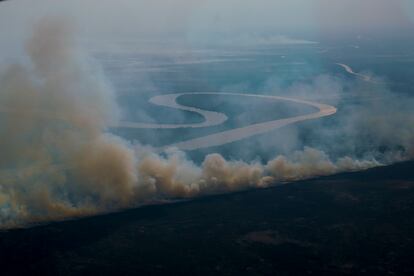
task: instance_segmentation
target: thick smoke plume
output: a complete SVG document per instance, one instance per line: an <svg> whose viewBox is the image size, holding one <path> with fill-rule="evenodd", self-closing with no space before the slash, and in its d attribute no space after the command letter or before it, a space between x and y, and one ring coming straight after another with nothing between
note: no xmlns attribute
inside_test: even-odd
<svg viewBox="0 0 414 276"><path fill-rule="evenodd" d="M228 161L218 154L207 155L200 167L189 160L183 152L172 149L163 154L158 154L148 148L132 144L110 133L107 128L117 122L119 112L112 89L106 82L99 70L78 50L70 27L60 21L48 19L36 26L32 37L26 44L28 60L19 64L10 65L0 74L0 153L0 228L9 228L40 222L84 216L136 206L161 199L194 197L207 194L240 190L253 187L265 187L278 183L343 172L365 169L380 165L373 157L360 161L347 157L332 160L323 152L309 147L288 156L278 156L265 164L256 162Z"/></svg>

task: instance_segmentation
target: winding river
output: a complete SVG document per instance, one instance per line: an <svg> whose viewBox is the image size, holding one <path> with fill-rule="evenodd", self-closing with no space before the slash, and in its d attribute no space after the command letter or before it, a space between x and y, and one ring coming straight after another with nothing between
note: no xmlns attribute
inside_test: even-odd
<svg viewBox="0 0 414 276"><path fill-rule="evenodd" d="M182 105L177 102L177 98L188 95L223 95L239 97L251 97L277 101L286 101L310 106L316 108L317 111L309 114L257 123L246 126L223 131L216 133L163 146L156 150L163 151L170 147L174 147L179 149L188 151L211 147L218 146L244 139L280 128L285 126L303 121L325 117L335 114L338 110L334 107L329 105L298 99L285 97L265 95L234 93L206 92L194 92L192 93L183 93L169 94L156 96L150 99L150 103L160 106L168 107L180 110L194 112L200 114L204 119L203 123L187 124L160 124L140 123L124 121L119 123L116 127L127 128L152 129L167 129L190 128L196 128L214 126L222 124L227 120L227 116L222 113L204 110L189 106Z"/></svg>

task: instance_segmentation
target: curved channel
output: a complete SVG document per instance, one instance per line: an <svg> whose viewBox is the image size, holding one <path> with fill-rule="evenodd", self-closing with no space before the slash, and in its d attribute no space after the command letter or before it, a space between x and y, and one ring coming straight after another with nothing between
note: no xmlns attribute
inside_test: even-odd
<svg viewBox="0 0 414 276"><path fill-rule="evenodd" d="M303 121L325 117L335 114L337 110L335 107L328 105L299 99L277 96L235 93L207 92L192 92L190 93L181 93L161 95L151 98L150 102L157 105L174 108L181 110L192 111L202 115L204 118L204 122L197 124L179 124L175 125L157 124L146 124L130 122L121 122L117 127L130 128L140 128L163 129L204 127L217 125L221 124L227 120L227 116L221 113L208 111L192 107L181 105L176 102L178 97L186 95L227 95L241 97L253 97L271 100L286 101L307 105L318 109L317 112L304 115L258 123L243 127L227 130L212 134L167 145L158 148L159 151L163 151L169 148L174 147L179 149L188 151L211 147L218 146L237 141L274 130L288 125Z"/></svg>

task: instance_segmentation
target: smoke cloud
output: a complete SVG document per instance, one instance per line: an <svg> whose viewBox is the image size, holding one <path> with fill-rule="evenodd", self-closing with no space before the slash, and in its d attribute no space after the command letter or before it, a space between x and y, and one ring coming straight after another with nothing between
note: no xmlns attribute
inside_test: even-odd
<svg viewBox="0 0 414 276"><path fill-rule="evenodd" d="M21 63L8 66L0 75L0 136L0 228L10 228L28 225L35 223L90 215L132 207L164 199L190 198L210 194L228 192L271 185L341 172L360 170L411 157L413 153L412 142L413 129L407 129L397 142L404 147L404 153L380 159L378 155L365 156L359 160L348 156L332 159L323 151L308 147L289 155L280 155L263 164L259 162L229 161L219 154L208 154L200 166L194 163L182 152L172 148L161 154L137 143L133 144L109 132L109 127L118 121L120 112L112 89L97 66L82 53L76 43L73 32L67 23L54 19L46 19L36 26L32 38L27 42L26 49L29 58ZM375 133L383 143L395 144L391 135L395 126L381 124ZM361 128L378 124L368 115L361 123Z"/></svg>

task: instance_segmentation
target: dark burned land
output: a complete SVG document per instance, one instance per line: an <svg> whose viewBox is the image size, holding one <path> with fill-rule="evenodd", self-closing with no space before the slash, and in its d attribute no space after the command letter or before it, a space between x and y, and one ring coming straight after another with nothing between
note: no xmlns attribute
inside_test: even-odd
<svg viewBox="0 0 414 276"><path fill-rule="evenodd" d="M304 181L262 190L255 190L232 194L207 197L180 203L145 207L118 213L71 221L61 222L25 229L0 232L0 262L3 275L152 275L159 274L216 275L264 274L281 275L414 275L414 162L406 162L387 167L377 168L364 172L350 173Z"/></svg>

